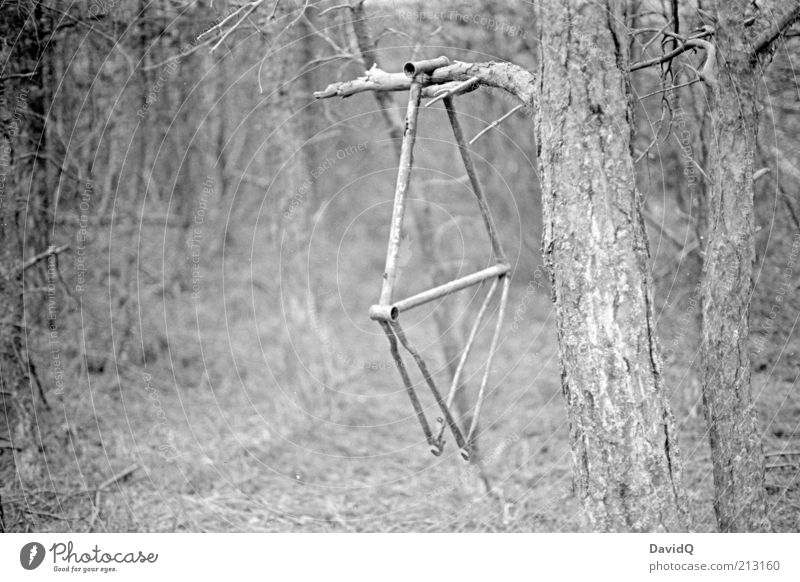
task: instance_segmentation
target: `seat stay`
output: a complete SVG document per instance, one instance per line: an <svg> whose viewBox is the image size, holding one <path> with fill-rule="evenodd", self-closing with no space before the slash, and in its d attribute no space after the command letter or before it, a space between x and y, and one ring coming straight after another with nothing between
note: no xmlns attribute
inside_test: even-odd
<svg viewBox="0 0 800 582"><path fill-rule="evenodd" d="M504 320L510 283L510 270L491 211L476 172L472 157L459 122L452 96L472 85L469 80L459 84L454 89L436 96L433 102L442 100L488 236L495 265L421 292L396 302L393 297L399 265L400 248L407 197L413 164L413 156L422 91L428 77L436 68L447 65L447 58L442 58L405 64L405 74L412 77L397 177L388 245L379 301L369 309L369 316L381 325L389 341L391 354L398 368L416 416L432 452L436 456L441 455L444 446L443 433L449 427L464 460L470 461L471 449L477 435L479 416L485 399L492 366L497 349ZM481 283L490 279L492 283L482 303L461 355L446 398L442 396L424 359L407 337L398 320L401 313ZM470 425L466 432L462 431L451 411L458 386L482 323L502 279L502 285L496 322ZM400 352L398 343L411 355L425 380L442 414L437 420L439 425L434 435Z"/></svg>

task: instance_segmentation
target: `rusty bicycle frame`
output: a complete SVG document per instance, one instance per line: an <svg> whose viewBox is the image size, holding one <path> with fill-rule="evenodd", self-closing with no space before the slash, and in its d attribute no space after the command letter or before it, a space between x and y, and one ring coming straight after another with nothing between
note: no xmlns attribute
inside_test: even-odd
<svg viewBox="0 0 800 582"><path fill-rule="evenodd" d="M454 107L453 96L469 89L476 80L471 79L439 92L426 106L442 99L464 165L490 240L495 265L398 301L393 296L397 273L404 217L413 161L413 150L416 138L418 116L425 77L438 68L450 64L446 56L435 59L405 63L404 72L411 79L394 201L385 267L379 301L368 310L370 318L379 322L388 338L392 356L399 370L416 415L433 454L439 457L444 447L443 433L449 426L464 460L470 460L470 450L476 430L505 313L510 281L510 267L502 248L495 224L477 174ZM448 396L444 399L420 354L408 340L399 322L399 314L414 308L488 280L493 280L474 322L450 385ZM463 370L490 302L502 279L502 288L497 319L478 393L472 420L465 436L450 412ZM431 429L398 348L398 342L414 359L442 414L436 434Z"/></svg>

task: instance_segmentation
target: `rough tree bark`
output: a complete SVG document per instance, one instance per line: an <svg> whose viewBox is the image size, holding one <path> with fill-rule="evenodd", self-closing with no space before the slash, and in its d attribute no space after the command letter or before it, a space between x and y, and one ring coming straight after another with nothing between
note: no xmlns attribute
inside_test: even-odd
<svg viewBox="0 0 800 582"><path fill-rule="evenodd" d="M433 313L433 317L445 362L448 384L455 378L464 338L457 333L458 328L454 324L453 310L449 301L442 301ZM442 268L442 264L434 239L430 208L427 204L413 215L416 239L419 241L422 252L428 259L425 263L432 287L448 282L447 272ZM366 69L381 65L367 26L368 21L364 8L364 0L357 0L351 4L351 21L357 46ZM404 131L404 121L401 114L396 108L390 95L385 92L374 92L373 94L385 123L398 159L401 152L401 142ZM468 426L471 422L471 404L467 401L466 387L462 381L455 392L454 403L458 415L464 425ZM472 444L473 454L471 458L477 463L479 457L477 431ZM419 196L424 199L427 195L420 190Z"/></svg>
<svg viewBox="0 0 800 582"><path fill-rule="evenodd" d="M630 146L631 110L628 82L629 54L620 1L544 0L538 5L538 22L547 23L540 28L540 72L536 124L544 208L544 253L550 270L557 322L564 397L567 401L574 475L590 529L597 531L684 531L691 527L686 498L681 483L681 467L673 419L661 373L661 362L654 329L648 245L641 213L641 197L636 190Z"/></svg>
<svg viewBox="0 0 800 582"><path fill-rule="evenodd" d="M702 289L703 330L702 335L703 399L711 446L715 492L714 504L719 530L725 532L767 531L771 528L767 517L763 449L750 385L749 310L753 287L753 265L755 254L753 199L753 168L758 126L758 90L763 68L769 63L772 44L800 14L800 2L769 2L761 3L761 12L753 14L750 0L714 0L707 8L715 26L716 72L709 85L711 123L708 209L707 238Z"/></svg>
<svg viewBox="0 0 800 582"><path fill-rule="evenodd" d="M7 526L4 517L2 495L16 480L15 448L20 445L20 439L27 432L21 411L25 408L18 400L22 395L25 378L24 367L19 355L22 349L21 333L23 317L22 271L17 268L22 263L22 241L13 189L13 177L11 173L14 152L13 145L15 135L14 122L14 107L17 97L11 83L6 81L0 84L0 162L0 532L6 531Z"/></svg>

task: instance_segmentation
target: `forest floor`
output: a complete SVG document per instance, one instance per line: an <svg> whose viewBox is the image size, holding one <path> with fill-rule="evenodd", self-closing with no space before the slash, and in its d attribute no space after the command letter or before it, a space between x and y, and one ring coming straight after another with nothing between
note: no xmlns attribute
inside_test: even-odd
<svg viewBox="0 0 800 582"><path fill-rule="evenodd" d="M317 383L275 378L263 344L287 341L253 328L254 312L173 306L175 320L196 319L203 332L193 334L200 350L190 350L191 336L169 337L167 356L143 370L119 362L85 378L52 405L56 420L44 434L47 475L21 497L5 501L18 512L17 527L40 531L237 531L569 532L582 530L579 503L572 486L566 415L560 388L553 310L545 293L532 297L517 283L509 299L509 321L517 321L516 331L504 333L483 417L482 455L496 495L488 495L474 466L461 460L451 438L441 458L429 454L396 370L391 365L387 342L370 323L340 313L334 349L346 379L330 390ZM685 468L684 479L698 531L714 531L710 458L697 384L691 371L692 352L667 363L666 376L676 416ZM754 375L766 451L800 451L800 398L791 379L777 376L772 369ZM800 531L800 461L795 457L769 457L768 484L771 516L776 531ZM432 352L432 326L424 320L406 330L428 352ZM229 304L249 305L251 288L226 294ZM108 479L134 465L134 470L115 482ZM433 401L425 400L428 412L435 417Z"/></svg>

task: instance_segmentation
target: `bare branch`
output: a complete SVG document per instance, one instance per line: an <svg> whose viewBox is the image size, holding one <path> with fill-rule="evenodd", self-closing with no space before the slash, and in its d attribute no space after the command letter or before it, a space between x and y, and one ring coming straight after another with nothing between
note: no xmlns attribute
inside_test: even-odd
<svg viewBox="0 0 800 582"><path fill-rule="evenodd" d="M276 15L280 0L276 0L270 15L267 20L270 21L274 20Z"/></svg>
<svg viewBox="0 0 800 582"><path fill-rule="evenodd" d="M663 220L660 220L656 217L648 210L643 208L642 211L644 218L660 231L661 235L674 244L677 248L682 250L687 248L687 243L691 244L695 241L687 241L688 236L684 236L682 241L680 236L672 231L665 225ZM688 225L687 227L687 234L688 232Z"/></svg>
<svg viewBox="0 0 800 582"><path fill-rule="evenodd" d="M476 77L472 77L466 81L459 83L454 87L445 89L439 88L435 96L432 100L425 104L425 107L429 107L441 100L454 95L473 90L478 79Z"/></svg>
<svg viewBox="0 0 800 582"><path fill-rule="evenodd" d="M115 225L115 228L131 227L152 226L161 228L172 227L180 227L182 222L176 217L164 215L141 215L134 218L117 218L113 220L110 216L95 217L89 220L89 224L93 226L100 226ZM54 218L53 222L59 225L78 226L82 225L80 217L61 213ZM242 181L249 181L246 177L242 177Z"/></svg>
<svg viewBox="0 0 800 582"><path fill-rule="evenodd" d="M702 69L699 71L690 65L686 64L686 67L693 71L700 79L713 89L718 87L716 55L716 47L713 43L703 40L696 40L705 50L706 56Z"/></svg>
<svg viewBox="0 0 800 582"><path fill-rule="evenodd" d="M449 65L437 69L423 80L423 96L434 97L445 88L443 84L452 83L454 87L473 77L477 79L475 86L483 85L502 89L515 96L526 105L533 105L536 88L534 75L518 65L502 62L470 63L455 61ZM403 73L388 73L374 66L363 76L350 81L332 83L323 90L314 93L314 98L321 99L335 97L348 97L357 93L369 91L381 92L394 91L406 91L410 89L411 79Z"/></svg>
<svg viewBox="0 0 800 582"><path fill-rule="evenodd" d="M687 159L692 162L695 167L700 173L703 177L707 184L712 184L714 183L692 155L685 154ZM673 132L673 136L678 143L679 147L683 150L683 146L680 142L680 140L677 135Z"/></svg>
<svg viewBox="0 0 800 582"><path fill-rule="evenodd" d="M670 19L666 23L661 29L653 29L649 28L632 31L633 35L648 32L654 32L653 36L643 45L641 49L641 53L644 54L647 49L652 43L664 34L667 29L672 25L673 21L674 20Z"/></svg>
<svg viewBox="0 0 800 582"><path fill-rule="evenodd" d="M139 467L139 463L134 463L124 469L103 482L97 488L97 493L116 483L124 479L136 471Z"/></svg>
<svg viewBox="0 0 800 582"><path fill-rule="evenodd" d="M14 73L2 76L0 76L0 82L16 78L29 78L34 76L38 74L35 70L31 72L19 73Z"/></svg>
<svg viewBox="0 0 800 582"><path fill-rule="evenodd" d="M219 39L210 50L212 54L228 37L235 30L265 1L263 0L255 0L249 4L249 8L239 20L231 26L228 30L223 33ZM238 10L234 13L237 14Z"/></svg>
<svg viewBox="0 0 800 582"><path fill-rule="evenodd" d="M135 69L135 64L133 59L122 47L122 43L116 38L90 23L74 16L68 12L59 9L42 2L39 2L38 6L55 12L73 21L76 25L80 25L105 38L112 43L112 47L120 53L124 57L128 64L130 70L132 74Z"/></svg>
<svg viewBox="0 0 800 582"><path fill-rule="evenodd" d="M146 71L156 70L173 62L177 61L194 53L209 45L214 41L212 37L185 50L182 50L176 54L160 62L142 67L141 70Z"/></svg>
<svg viewBox="0 0 800 582"><path fill-rule="evenodd" d="M754 183L756 182L770 172L770 168L766 167L760 169L753 173L752 179Z"/></svg>
<svg viewBox="0 0 800 582"><path fill-rule="evenodd" d="M346 49L338 45L329 35L325 33L317 27L315 25L308 17L304 15L303 19L306 24L312 31L316 35L323 40L330 46L334 49L336 55L342 55L347 53Z"/></svg>

